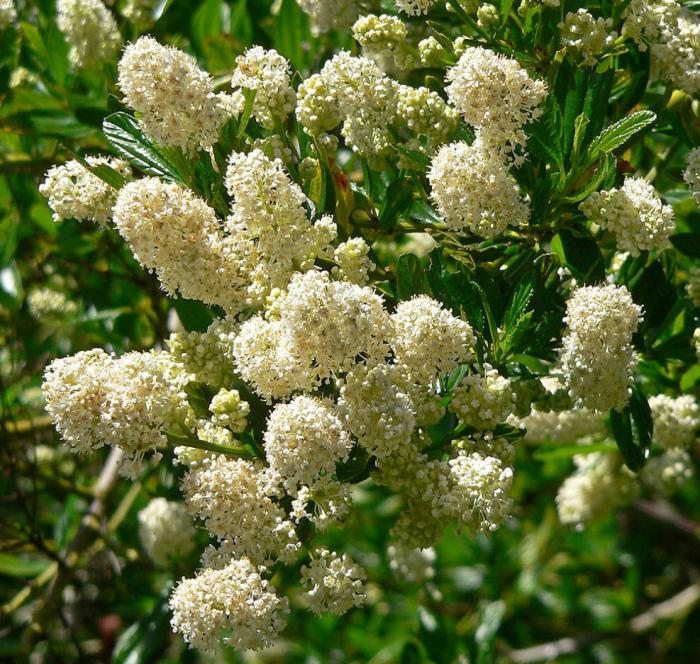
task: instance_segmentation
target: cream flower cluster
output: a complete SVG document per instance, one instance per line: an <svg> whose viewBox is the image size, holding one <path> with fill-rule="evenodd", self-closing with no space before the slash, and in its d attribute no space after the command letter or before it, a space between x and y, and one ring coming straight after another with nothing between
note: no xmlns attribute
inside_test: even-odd
<svg viewBox="0 0 700 664"><path fill-rule="evenodd" d="M597 65L597 57L613 44L617 38L617 33L610 30L612 26L612 19L594 18L585 8L581 8L576 12L568 12L559 26L561 33L561 44L565 47L573 48L582 54L584 63L590 65Z"/></svg>
<svg viewBox="0 0 700 664"><path fill-rule="evenodd" d="M222 231L214 210L191 192L173 183L165 183L157 178L148 177L127 184L120 192L113 210L114 222L121 235L129 244L136 258L143 267L156 273L165 291L171 295L178 293L186 298L197 299L209 304L215 304L236 312L248 306L245 290L246 279L240 268L241 261L238 248Z"/></svg>
<svg viewBox="0 0 700 664"><path fill-rule="evenodd" d="M230 157L225 177L225 185L233 201L226 225L229 234L227 241L235 250L240 271L244 275L246 303L259 308L272 290L286 287L294 273L311 269L317 257L330 254L329 245L336 237L336 226L330 217L323 217L314 223L308 219L305 206L307 199L299 185L291 181L280 159L272 160L259 150L255 149L247 154L234 152Z"/></svg>
<svg viewBox="0 0 700 664"><path fill-rule="evenodd" d="M683 395L676 398L661 394L650 397L649 401L654 425L653 430L654 441L664 449L689 447L694 441L700 428L700 411L694 397L690 395Z"/></svg>
<svg viewBox="0 0 700 664"><path fill-rule="evenodd" d="M564 322L568 325L560 355L561 366L565 376L570 396L583 406L598 411L606 411L613 408L622 409L628 400L628 391L632 382L637 360L631 342L642 315L641 307L635 304L626 288L609 285L580 287L568 299Z"/></svg>
<svg viewBox="0 0 700 664"><path fill-rule="evenodd" d="M75 159L64 164L51 167L46 174L44 182L39 187L40 193L48 199L48 203L53 212L53 220L58 221L65 219L75 219L79 221L93 221L105 227L112 218L112 210L118 194L117 190L92 173ZM128 179L132 173L128 164L122 160L108 157L87 157L86 161L90 167L108 166Z"/></svg>
<svg viewBox="0 0 700 664"><path fill-rule="evenodd" d="M387 546L387 555L390 569L400 578L411 584L422 584L431 579L435 576L434 564L437 558L435 550L431 547L425 548L409 548L399 542Z"/></svg>
<svg viewBox="0 0 700 664"><path fill-rule="evenodd" d="M606 429L604 421L600 414L586 408L577 408L558 411L542 411L534 409L526 416L516 420L515 424L526 429L525 439L534 442L542 442L549 441L555 443L570 444L595 437L602 437L605 433Z"/></svg>
<svg viewBox="0 0 700 664"><path fill-rule="evenodd" d="M52 361L46 371L42 388L46 399L46 408L62 438L77 452L87 452L105 445L121 447L126 457L121 470L128 476L132 476L138 468L138 464L148 450L156 451L167 443L166 428L186 421L189 415L189 408L182 386L183 379L169 354L163 352L129 353L115 359L99 348Z"/></svg>
<svg viewBox="0 0 700 664"><path fill-rule="evenodd" d="M376 266L369 256L370 247L362 237L356 237L339 244L335 250L333 258L337 265L333 270L333 274L342 279L361 286L365 286L369 278L369 274Z"/></svg>
<svg viewBox="0 0 700 664"><path fill-rule="evenodd" d="M310 390L335 376L350 371L359 356L371 364L380 361L387 353L387 339L389 335L389 317L383 306L381 298L370 289L346 282L332 282L327 272L310 271L293 277L286 293L280 296L267 318L260 316L252 318L245 322L235 343L234 352L240 374L248 382L265 398L284 398L299 390ZM315 322L312 327L308 323L311 319Z"/></svg>
<svg viewBox="0 0 700 664"><path fill-rule="evenodd" d="M289 495L296 495L299 484L314 489L330 483L338 461L344 461L348 456L351 446L350 436L330 404L319 399L300 395L288 403L277 405L270 416L264 438L267 459L272 473L279 476Z"/></svg>
<svg viewBox="0 0 700 664"><path fill-rule="evenodd" d="M182 490L189 513L203 521L209 533L227 545L227 552L236 557L245 556L260 565L275 559L289 560L293 558L300 545L293 525L280 505L269 497L275 493L262 466L240 459L236 459L221 455L208 455L192 465L182 480Z"/></svg>
<svg viewBox="0 0 700 664"><path fill-rule="evenodd" d="M700 89L700 18L697 13L673 0L632 0L626 11L622 34L632 38L643 51L650 44L652 70L651 75L654 79L663 79L691 95L696 95Z"/></svg>
<svg viewBox="0 0 700 664"><path fill-rule="evenodd" d="M57 24L70 47L69 56L71 64L78 68L93 68L102 64L112 62L120 49L123 40L114 17L101 0L57 0Z"/></svg>
<svg viewBox="0 0 700 664"><path fill-rule="evenodd" d="M353 0L297 0L300 7L310 18L312 32L315 36L336 29L342 30L349 29L359 14L359 8Z"/></svg>
<svg viewBox="0 0 700 664"><path fill-rule="evenodd" d="M523 127L543 114L540 105L547 95L547 88L544 82L530 77L527 71L515 60L481 47L469 47L464 51L456 65L448 70L446 92L451 103L462 115L467 122L479 130L484 142L492 146L505 145L525 145L526 137Z"/></svg>
<svg viewBox="0 0 700 664"><path fill-rule="evenodd" d="M180 633L188 644L206 652L217 652L221 635L225 633L224 642L239 650L258 649L271 645L286 623L285 615L289 610L287 599L279 597L269 583L247 558L232 560L220 569L204 568L194 577L184 579L174 588L169 604L172 614L171 625L173 630Z"/></svg>
<svg viewBox="0 0 700 664"><path fill-rule="evenodd" d="M434 4L436 0L393 0L397 8L398 9L411 16L419 16L428 13Z"/></svg>
<svg viewBox="0 0 700 664"><path fill-rule="evenodd" d="M456 231L466 231L491 239L500 235L510 226L522 226L527 224L529 216L529 204L521 198L518 186L508 169L506 162L479 135L472 145L463 142L453 143L442 147L432 161L428 174L432 198L449 228Z"/></svg>
<svg viewBox="0 0 700 664"><path fill-rule="evenodd" d="M341 52L325 63L321 71L305 80L298 88L297 118L306 131L313 135L333 129L342 122L341 132L348 146L361 156L382 155L393 141L389 129L396 116L396 95L398 84L387 76L374 61L366 57L355 57L346 52Z"/></svg>
<svg viewBox="0 0 700 664"><path fill-rule="evenodd" d="M13 0L0 0L0 30L4 30L10 26L16 21L17 13Z"/></svg>
<svg viewBox="0 0 700 664"><path fill-rule="evenodd" d="M374 14L369 14L358 19L352 27L353 37L362 47L364 54L380 62L385 58L389 58L399 69L409 69L414 62L414 56L410 50L405 47L405 43L408 33L406 25L397 17L384 14L378 16Z"/></svg>
<svg viewBox="0 0 700 664"><path fill-rule="evenodd" d="M121 11L122 15L135 26L141 29L149 28L153 23L154 15L160 3L159 0L127 0Z"/></svg>
<svg viewBox="0 0 700 664"><path fill-rule="evenodd" d="M32 289L27 295L26 300L27 308L31 316L38 320L50 318L66 317L76 313L78 307L76 303L67 297L66 293L50 288L45 287Z"/></svg>
<svg viewBox="0 0 700 664"><path fill-rule="evenodd" d="M288 61L274 50L266 50L259 46L255 46L236 58L236 68L233 73L231 83L233 88L246 89L255 93L253 104L253 114L263 127L274 130L277 122L282 123L295 108L296 94L291 85L291 67Z"/></svg>
<svg viewBox="0 0 700 664"><path fill-rule="evenodd" d="M146 134L159 145L180 147L188 153L199 147L208 148L217 141L219 128L236 112L236 101L223 94L214 94L213 81L209 74L199 69L191 56L173 47L160 45L153 37L144 36L126 47L119 63L119 74L118 83L127 105L140 114L139 123Z"/></svg>
<svg viewBox="0 0 700 664"><path fill-rule="evenodd" d="M699 205L700 205L700 147L696 147L691 150L686 157L687 167L683 174L684 179L687 184L690 191Z"/></svg>
<svg viewBox="0 0 700 664"><path fill-rule="evenodd" d="M138 512L139 530L139 536L143 549L156 565L166 567L170 559L186 555L194 549L196 532L191 519L184 506L181 502L169 501L164 498L156 498L151 500L145 508Z"/></svg>
<svg viewBox="0 0 700 664"><path fill-rule="evenodd" d="M455 389L449 407L463 422L479 430L492 430L497 424L505 422L513 411L514 400L515 396L508 379L500 375L497 370L486 363L483 367L483 375L476 373L466 376Z"/></svg>
<svg viewBox="0 0 700 664"><path fill-rule="evenodd" d="M664 205L652 185L642 178L632 177L626 179L622 187L592 194L580 205L580 209L587 218L603 228L611 231L616 237L618 248L636 257L641 251L662 250L670 246L668 239L675 227L673 209L668 205Z"/></svg>
<svg viewBox="0 0 700 664"><path fill-rule="evenodd" d="M652 458L647 462L641 472L641 480L653 490L662 495L671 495L691 481L695 475L692 458L687 450L677 447L671 447L659 455Z"/></svg>
<svg viewBox="0 0 700 664"><path fill-rule="evenodd" d="M638 494L639 486L635 476L612 454L593 453L574 457L574 461L578 468L577 472L566 479L559 489L556 498L558 512L561 522L581 529L588 523L632 502Z"/></svg>
<svg viewBox="0 0 700 664"><path fill-rule="evenodd" d="M302 585L307 588L304 597L311 611L318 614L327 612L337 615L342 615L354 607L361 606L366 599L365 586L366 575L363 569L346 554L341 555L327 549L320 549L314 552L314 556L308 565L303 566L301 570Z"/></svg>

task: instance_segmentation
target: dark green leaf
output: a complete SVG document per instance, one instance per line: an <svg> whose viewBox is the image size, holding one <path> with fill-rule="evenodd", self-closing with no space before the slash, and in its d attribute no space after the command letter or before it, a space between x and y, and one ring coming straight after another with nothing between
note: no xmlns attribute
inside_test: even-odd
<svg viewBox="0 0 700 664"><path fill-rule="evenodd" d="M670 240L674 247L681 253L692 258L700 258L700 234L692 233L679 233L670 237Z"/></svg>
<svg viewBox="0 0 700 664"><path fill-rule="evenodd" d="M656 114L648 110L633 113L612 124L602 131L591 143L589 147L589 155L591 159L595 159L600 153L610 152L621 146L625 143L635 134L654 122L656 119Z"/></svg>
<svg viewBox="0 0 700 664"><path fill-rule="evenodd" d="M592 238L576 236L567 231L560 231L553 239L551 243L551 249L558 257L561 263L567 267L578 281L588 284L592 284L602 281L605 277L605 267L603 258L597 243Z"/></svg>
<svg viewBox="0 0 700 664"><path fill-rule="evenodd" d="M214 320L214 314L209 307L198 301L181 298L177 298L172 300L173 305L184 328L188 331L193 331L204 332Z"/></svg>
<svg viewBox="0 0 700 664"><path fill-rule="evenodd" d="M427 293L428 287L425 272L422 264L419 258L413 254L404 254L399 257L397 264L397 294L400 300L405 300L417 294Z"/></svg>

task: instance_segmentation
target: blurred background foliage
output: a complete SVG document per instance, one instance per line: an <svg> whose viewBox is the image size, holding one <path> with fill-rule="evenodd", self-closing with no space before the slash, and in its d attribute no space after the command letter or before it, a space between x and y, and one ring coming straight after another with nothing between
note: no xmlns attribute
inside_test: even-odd
<svg viewBox="0 0 700 664"><path fill-rule="evenodd" d="M119 352L149 348L166 338L176 309L186 327L201 327L200 310L164 298L154 277L141 270L115 232L70 220L56 224L37 186L51 164L110 150L101 131L103 118L121 109L114 65L99 71L72 71L67 46L56 25L54 0L18 1L19 22L0 34L0 388L2 395L0 502L0 662L112 661L121 664L156 662L241 661L233 652L209 659L187 649L170 634L166 597L172 581L195 568L196 556L165 572L154 567L140 550L136 513L155 495L178 499L178 467L160 463L134 484L116 479L107 451L83 459L63 450L43 410L40 389L44 365L51 359L98 345ZM570 447L519 445L512 520L489 537L448 532L438 545L435 577L412 586L390 571L386 554L388 532L399 506L376 487L358 486L355 499L359 507L343 531L331 533L368 571L370 587L368 606L337 619L293 612L282 644L248 662L476 662L695 662L700 656L700 485L691 482L670 502L646 497L578 533L559 525L553 497L572 467ZM687 98L671 97L662 86L647 88L648 61L631 53L617 65L631 74L629 81L601 72L585 72L565 60L558 74L558 87L529 144L533 159L517 176L533 200L533 216L546 222L556 182L544 176L544 164L551 158L571 161L571 126L553 138L549 122L557 104L571 123L600 90L600 109L588 109L592 123L586 146L608 121L636 107L652 108L658 117L653 134L641 133L607 164L611 179L624 169L659 169L655 186L676 209L681 257L649 262L628 259L623 275L648 314L637 345L646 352L645 381L657 392L669 385L697 395L700 376L690 345L694 319L683 310L682 276L700 256L700 214L686 190L679 188L685 150L699 142L698 120ZM311 35L308 20L294 0L163 1L150 35L191 52L224 86L236 56L253 43L275 49L288 58L301 78L318 68L331 52L353 46L349 34ZM476 310L473 319L488 317L458 266L442 267L436 259L397 259L403 250L391 240L391 225L397 217L424 221L426 213L402 197L402 175L377 177L367 170L356 200L370 200L388 237L374 249L393 277L386 290L391 296L434 291ZM533 307L550 308L546 276L563 264L583 281L599 279L606 268L602 253L583 233L551 235L553 257L533 270L530 250L487 243L469 249L472 261L486 266L482 275L490 306L504 314L508 290L521 280L539 284ZM539 332L504 352L541 357L552 331L545 321ZM545 47L552 36L535 25L525 50ZM119 23L126 41L138 36L130 24ZM364 165L350 162L345 168L354 180ZM550 311L556 335L562 311ZM582 192L563 189L557 195L575 197Z"/></svg>

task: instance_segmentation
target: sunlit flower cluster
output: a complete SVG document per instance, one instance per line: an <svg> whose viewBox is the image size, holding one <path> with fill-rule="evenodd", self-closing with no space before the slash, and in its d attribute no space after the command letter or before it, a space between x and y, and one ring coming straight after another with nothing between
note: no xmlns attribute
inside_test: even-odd
<svg viewBox="0 0 700 664"><path fill-rule="evenodd" d="M114 17L101 0L58 0L56 22L70 47L69 56L72 65L78 68L95 68L105 63L111 63L121 47L122 38Z"/></svg>
<svg viewBox="0 0 700 664"><path fill-rule="evenodd" d="M191 519L182 502L170 501L164 498L155 498L149 502L147 506L138 513L139 529L139 536L143 549L157 566L166 566L170 560L186 555L194 549L196 532Z"/></svg>
<svg viewBox="0 0 700 664"><path fill-rule="evenodd" d="M575 49L582 54L584 63L591 65L597 64L597 57L613 44L618 34L611 30L612 24L612 19L594 18L585 8L580 8L576 13L568 12L559 27L561 31L561 42L563 46Z"/></svg>

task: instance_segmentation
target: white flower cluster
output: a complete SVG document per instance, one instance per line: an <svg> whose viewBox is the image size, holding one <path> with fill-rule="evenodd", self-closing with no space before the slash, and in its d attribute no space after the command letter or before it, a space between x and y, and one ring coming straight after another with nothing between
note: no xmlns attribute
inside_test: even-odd
<svg viewBox="0 0 700 664"><path fill-rule="evenodd" d="M390 569L400 578L409 583L418 585L430 580L435 576L434 564L437 558L435 550L431 547L427 548L409 548L399 542L387 546L387 553Z"/></svg>
<svg viewBox="0 0 700 664"><path fill-rule="evenodd" d="M286 398L295 391L310 390L335 376L349 371L360 357L370 363L378 363L387 353L386 339L389 335L389 317L383 306L381 298L370 289L346 282L332 282L327 272L310 271L293 277L286 293L280 296L266 318L259 316L245 322L235 343L234 351L240 375L253 386L263 398ZM315 321L313 327L308 324L309 320Z"/></svg>
<svg viewBox="0 0 700 664"><path fill-rule="evenodd" d="M119 74L118 83L127 105L140 114L139 122L144 132L160 146L175 146L189 152L199 147L208 148L216 142L219 128L237 111L236 100L223 94L214 94L212 77L198 68L192 57L176 48L161 45L152 37L144 36L126 47L119 63Z"/></svg>
<svg viewBox="0 0 700 664"><path fill-rule="evenodd" d="M565 376L570 396L583 406L598 411L607 411L613 408L622 409L626 403L637 360L631 342L642 315L641 307L635 305L626 287L608 286L588 286L579 288L570 296L564 321L568 326L560 356L561 367Z"/></svg>
<svg viewBox="0 0 700 664"><path fill-rule="evenodd" d="M244 288L247 282L241 271L239 249L229 237L224 235L214 210L191 192L173 183L164 183L159 178L150 177L131 182L121 189L113 210L114 223L122 236L129 244L137 260L147 269L156 273L165 291L172 295L179 293L186 298L197 299L209 304L216 304L234 312L239 311L248 304Z"/></svg>
<svg viewBox="0 0 700 664"><path fill-rule="evenodd" d="M462 142L453 143L442 147L432 161L428 176L432 191L431 195L441 215L450 229L457 231L466 231L491 239L500 235L510 226L526 226L529 216L529 205L521 198L518 186L508 169L507 163L479 135L472 145Z"/></svg>
<svg viewBox="0 0 700 664"><path fill-rule="evenodd" d="M573 459L578 469L576 473L567 478L559 489L556 499L559 516L562 523L575 526L580 529L589 522L602 517L632 502L638 494L639 486L635 476L612 454L593 453L586 455L578 455Z"/></svg>
<svg viewBox="0 0 700 664"><path fill-rule="evenodd" d="M271 645L277 635L286 625L285 615L289 610L287 599L279 597L269 583L247 558L232 560L221 569L203 568L195 577L183 579L174 589L170 599L169 606L173 613L171 625L175 632L179 632L190 645L206 652L217 652L222 634L226 634L223 642L240 650L259 649Z"/></svg>
<svg viewBox="0 0 700 664"><path fill-rule="evenodd" d="M295 555L300 545L293 525L280 505L270 498L275 492L262 466L240 459L235 459L220 455L209 455L193 464L183 478L182 489L188 511L203 521L209 533L225 544L227 553L236 557L244 556L259 564L264 564L274 559L290 560Z"/></svg>
<svg viewBox="0 0 700 664"><path fill-rule="evenodd" d="M127 20L140 29L145 29L151 26L154 21L154 15L160 4L160 0L127 0L120 12Z"/></svg>
<svg viewBox="0 0 700 664"><path fill-rule="evenodd" d="M17 12L13 0L0 0L0 31L5 29L12 25L17 20Z"/></svg>
<svg viewBox="0 0 700 664"><path fill-rule="evenodd" d="M112 209L116 201L118 191L92 173L76 160L71 160L62 165L54 166L50 168L39 188L40 193L48 199L48 203L53 212L53 220L58 221L65 219L75 219L79 221L93 221L105 227L112 218ZM127 163L122 160L106 157L87 157L86 161L90 167L108 166L127 179L131 177L131 169Z"/></svg>
<svg viewBox="0 0 700 664"><path fill-rule="evenodd" d="M274 50L266 50L258 45L249 49L235 60L237 65L233 73L231 82L232 88L246 89L255 93L253 104L253 114L263 127L272 130L276 128L276 121L282 123L295 108L296 94L291 85L291 67L288 61Z"/></svg>
<svg viewBox="0 0 700 664"><path fill-rule="evenodd" d="M700 18L697 13L673 0L632 0L626 11L622 34L632 38L643 51L650 44L652 70L651 75L653 79L662 79L691 95L697 94L700 90Z"/></svg>
<svg viewBox="0 0 700 664"><path fill-rule="evenodd" d="M170 559L187 555L194 548L196 532L191 519L184 506L181 502L169 501L164 498L156 498L151 500L145 508L138 512L139 530L139 536L143 549L156 565L166 567Z"/></svg>
<svg viewBox="0 0 700 664"><path fill-rule="evenodd" d="M676 398L661 394L650 397L649 402L653 420L653 437L655 442L665 449L676 448L687 448L696 440L697 431L700 427L700 411L694 397L690 395L683 395Z"/></svg>
<svg viewBox="0 0 700 664"><path fill-rule="evenodd" d="M396 116L396 96L398 84L387 76L374 61L366 57L355 57L346 52L341 52L325 63L321 71L305 80L298 88L297 118L307 132L314 135L331 130L342 123L341 132L347 144L360 156L380 155L387 150L392 141L389 129Z"/></svg>
<svg viewBox="0 0 700 664"><path fill-rule="evenodd" d="M314 556L308 565L303 566L301 570L302 585L307 588L304 597L311 611L318 614L327 612L337 615L342 615L352 608L362 605L366 599L365 586L366 575L363 569L346 554L341 555L327 549L320 549L314 552Z"/></svg>
<svg viewBox="0 0 700 664"><path fill-rule="evenodd" d="M526 137L523 127L543 114L540 105L547 95L547 87L543 81L531 78L526 70L515 60L481 47L469 47L464 52L455 66L448 70L446 92L451 103L462 115L467 122L478 129L484 143L493 146L505 146L506 152L514 146L526 144Z"/></svg>
<svg viewBox="0 0 700 664"><path fill-rule="evenodd" d="M505 422L513 411L514 401L515 396L508 379L500 375L497 370L486 363L483 367L483 375L477 373L466 375L454 390L452 399L448 408L457 415L466 424L480 430L492 430L497 424Z"/></svg>
<svg viewBox="0 0 700 664"><path fill-rule="evenodd" d="M420 16L429 12L436 0L393 0L397 8L398 9L411 16Z"/></svg>
<svg viewBox="0 0 700 664"><path fill-rule="evenodd" d="M631 177L626 179L622 187L592 194L580 205L580 209L587 218L605 229L609 229L616 237L618 248L634 256L639 255L640 251L662 250L670 246L668 239L675 227L673 209L668 205L664 205L652 185L643 178Z"/></svg>
<svg viewBox="0 0 700 664"><path fill-rule="evenodd" d="M364 54L380 62L387 58L400 69L409 69L414 63L415 57L411 51L404 46L408 33L406 25L397 17L384 14L378 16L374 14L369 14L358 19L352 27L353 37L362 47Z"/></svg>
<svg viewBox="0 0 700 664"><path fill-rule="evenodd" d="M246 429L247 423L247 418L250 411L250 407L248 403L242 400L238 391L234 389L229 390L225 388L221 388L210 402L209 409L212 415L212 423L217 426L222 427L226 427L235 433L241 433Z"/></svg>
<svg viewBox="0 0 700 664"><path fill-rule="evenodd" d="M542 411L534 409L526 417L516 420L515 424L526 429L525 439L534 442L543 442L547 441L555 443L568 444L604 436L606 429L604 421L600 414L586 408L576 408L560 411Z"/></svg>
<svg viewBox="0 0 700 664"><path fill-rule="evenodd" d="M695 474L691 457L687 450L677 447L671 447L659 455L652 458L647 462L641 472L641 480L653 490L662 495L671 495L692 480Z"/></svg>
<svg viewBox="0 0 700 664"><path fill-rule="evenodd" d="M298 486L303 485L313 490L330 483L338 461L344 461L348 456L351 445L350 436L330 404L322 400L300 395L287 404L278 404L270 416L264 436L265 450L270 469L274 475L278 475L289 495L296 495Z"/></svg>
<svg viewBox="0 0 700 664"><path fill-rule="evenodd" d="M225 178L226 189L233 199L231 213L226 222L228 232L227 243L234 247L243 281L238 285L247 304L260 307L272 289L286 288L293 274L311 269L316 258L330 253L329 246L336 236L336 226L330 217L323 217L313 224L308 218L305 206L307 199L299 185L291 181L281 161L268 158L257 148L248 153L234 153L230 156Z"/></svg>
<svg viewBox="0 0 700 664"><path fill-rule="evenodd" d="M317 36L335 29L344 30L350 28L359 13L359 8L353 0L297 0L300 7L310 17L312 33Z"/></svg>
<svg viewBox="0 0 700 664"><path fill-rule="evenodd" d="M684 179L687 184L690 191L699 205L700 205L700 147L695 147L686 156L687 167L683 174Z"/></svg>
<svg viewBox="0 0 700 664"><path fill-rule="evenodd" d="M334 260L338 266L333 269L333 274L339 278L361 286L367 285L369 274L376 266L369 257L370 246L360 237L354 237L338 245L334 252Z"/></svg>
<svg viewBox="0 0 700 664"><path fill-rule="evenodd" d="M121 470L128 476L132 476L138 468L138 463L149 449L155 451L167 444L166 427L187 421L189 409L178 375L178 370L169 354L163 352L129 353L115 359L100 349L81 352L71 357L54 360L47 368L42 388L46 399L46 408L61 436L77 452L87 452L105 445L118 446L124 450L126 458Z"/></svg>
<svg viewBox="0 0 700 664"><path fill-rule="evenodd" d="M46 287L32 289L27 295L26 300L27 308L31 316L37 320L41 320L53 318L61 318L73 315L77 312L78 307L76 303L68 298L65 292Z"/></svg>
<svg viewBox="0 0 700 664"><path fill-rule="evenodd" d="M585 8L580 8L576 13L568 12L564 20L558 26L561 32L561 44L565 47L571 47L582 54L584 63L593 66L597 64L597 57L613 44L617 38L617 33L610 30L613 24L612 19L594 18Z"/></svg>
<svg viewBox="0 0 700 664"><path fill-rule="evenodd" d="M69 58L72 65L77 68L93 68L102 64L112 62L121 47L122 38L114 17L101 0L56 0L57 24L70 47Z"/></svg>

